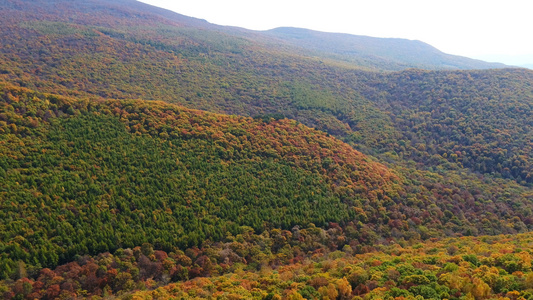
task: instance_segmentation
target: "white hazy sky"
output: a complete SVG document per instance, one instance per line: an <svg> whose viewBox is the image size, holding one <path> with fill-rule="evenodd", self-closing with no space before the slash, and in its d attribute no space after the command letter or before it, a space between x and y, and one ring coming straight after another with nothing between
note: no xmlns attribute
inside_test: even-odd
<svg viewBox="0 0 533 300"><path fill-rule="evenodd" d="M169 9L181 14L203 19L215 24L236 26L256 30L265 30L283 26L299 27L328 32L338 32L379 37L393 37L419 40L428 43L446 53L517 65L526 64L533 64L533 39L531 33L533 29L533 1L529 0L391 0L330 0L326 1L302 0L274 0L264 1L242 0L142 0L142 2Z"/></svg>

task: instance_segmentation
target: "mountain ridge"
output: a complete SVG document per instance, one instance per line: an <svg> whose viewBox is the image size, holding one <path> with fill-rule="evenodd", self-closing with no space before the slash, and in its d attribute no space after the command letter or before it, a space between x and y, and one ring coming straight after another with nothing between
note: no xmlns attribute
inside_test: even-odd
<svg viewBox="0 0 533 300"><path fill-rule="evenodd" d="M434 69L481 69L502 68L509 67L500 63L491 63L455 55L445 54L434 47L421 41L398 38L380 38L342 33L333 33L317 31L302 28L286 27L278 27L264 32L304 48L321 52L346 61L371 67L372 63L378 65L381 60L384 64L388 63L392 65L388 70L399 70L409 68Z"/></svg>
<svg viewBox="0 0 533 300"><path fill-rule="evenodd" d="M423 42L394 38L377 38L340 33L328 33L299 28L282 27L265 31L256 31L233 26L222 26L210 23L205 20L187 16L165 9L149 5L139 1L119 0L113 2L93 1L92 6L79 2L90 10L98 6L106 8L111 14L115 13L127 23L139 19L144 19L150 22L165 20L166 23L200 29L212 30L257 42L269 44L282 48L287 47L299 49L308 55L321 57L359 65L360 67L378 70L396 71L410 68L441 69L483 69L508 67L502 64L485 62L468 58L446 54ZM21 1L16 4L12 1L3 0L3 9L7 9L32 11L36 5L40 5L44 13L53 12L56 6L47 5L45 0L34 1L31 5ZM98 21L90 20L78 13L78 20L71 18L63 20L78 22L82 19L84 24L98 25ZM74 8L71 1L54 1L55 5L62 3L64 9L70 10ZM36 18L42 18L42 15L35 15ZM291 37L296 37L297 44ZM132 18L129 22L125 16Z"/></svg>

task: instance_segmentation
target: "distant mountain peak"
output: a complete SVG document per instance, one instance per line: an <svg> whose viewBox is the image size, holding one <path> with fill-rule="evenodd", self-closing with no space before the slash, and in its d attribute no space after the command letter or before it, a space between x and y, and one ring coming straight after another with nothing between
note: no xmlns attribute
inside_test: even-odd
<svg viewBox="0 0 533 300"><path fill-rule="evenodd" d="M266 31L265 33L308 50L314 51L323 55L377 69L394 70L400 70L408 68L435 69L484 69L503 68L508 66L498 63L491 63L459 56L451 55L442 52L436 48L422 41L399 38L382 38L342 33L330 33L301 28L289 27L281 27Z"/></svg>

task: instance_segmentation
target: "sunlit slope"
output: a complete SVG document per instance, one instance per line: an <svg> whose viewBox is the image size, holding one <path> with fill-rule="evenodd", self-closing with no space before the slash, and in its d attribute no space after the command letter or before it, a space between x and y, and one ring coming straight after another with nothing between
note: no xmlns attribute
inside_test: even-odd
<svg viewBox="0 0 533 300"><path fill-rule="evenodd" d="M207 278L198 278L184 282L173 283L153 291L141 291L133 294L137 297L183 298L192 297L207 299L218 297L255 299L340 299L393 298L446 299L462 299L466 297L477 299L523 298L528 300L533 294L531 262L533 257L529 250L532 240L532 234L522 234L513 236L479 237L468 237L425 242L410 246L395 244L383 247L369 253L355 255L348 249L323 255L316 255L310 259L298 261L299 253L294 247L295 262L273 270L266 268L260 271L249 269L245 271L237 270L231 274L213 275ZM122 254L114 260L127 259L127 255Z"/></svg>
<svg viewBox="0 0 533 300"><path fill-rule="evenodd" d="M312 223L322 226L330 222L346 222L360 218L364 223L374 222L387 206L392 211L402 189L400 179L383 166L372 161L349 146L323 133L288 120L261 120L208 113L157 102L133 101L80 101L3 86L0 112L1 182L0 186L2 227L0 245L3 261L18 261L49 266L71 259L77 254L97 253L122 247L132 247L148 241L161 249L199 245L205 240L219 240L228 233L238 234L242 225L254 228L257 232L270 228L285 228Z"/></svg>
<svg viewBox="0 0 533 300"><path fill-rule="evenodd" d="M5 299L27 298L32 299L68 298L85 299L103 298L132 299L208 299L219 298L242 299L331 299L389 298L460 299L467 297L482 299L530 299L533 293L531 261L533 256L529 250L533 237L531 233L524 234L438 239L412 244L402 241L376 247L357 248L347 245L341 250L335 250L330 247L354 233L349 230L344 231L334 224L326 230L314 227L306 229L294 228L290 231L272 230L267 234L255 235L248 232L235 236L229 235L221 243L206 243L202 248L190 248L183 251L166 252L154 249L148 244L130 249L120 249L112 254L104 253L97 256L84 256L54 269L42 269L36 276L9 281L0 281L1 293ZM305 252L312 245L318 250Z"/></svg>

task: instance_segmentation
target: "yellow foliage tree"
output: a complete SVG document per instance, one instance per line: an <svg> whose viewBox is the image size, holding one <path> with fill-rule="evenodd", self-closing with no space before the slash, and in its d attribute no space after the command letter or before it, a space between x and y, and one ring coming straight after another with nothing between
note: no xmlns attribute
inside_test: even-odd
<svg viewBox="0 0 533 300"><path fill-rule="evenodd" d="M352 288L347 279L345 277L336 281L339 299L343 300L347 299L351 299Z"/></svg>
<svg viewBox="0 0 533 300"><path fill-rule="evenodd" d="M472 284L473 284L470 292L475 298L476 299L485 299L489 297L491 293L491 289L488 284L487 284L482 280L478 278L474 278Z"/></svg>
<svg viewBox="0 0 533 300"><path fill-rule="evenodd" d="M318 291L322 296L323 298L321 299L326 300L332 300L337 299L337 297L339 294L334 284L331 283L326 286L320 287Z"/></svg>

